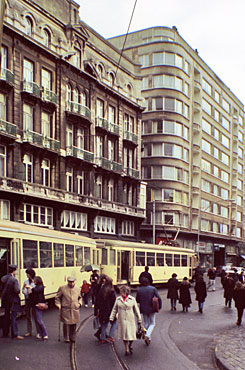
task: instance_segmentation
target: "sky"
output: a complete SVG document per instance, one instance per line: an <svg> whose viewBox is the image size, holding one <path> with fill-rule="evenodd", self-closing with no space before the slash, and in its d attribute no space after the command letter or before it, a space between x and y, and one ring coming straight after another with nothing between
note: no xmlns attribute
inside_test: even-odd
<svg viewBox="0 0 245 370"><path fill-rule="evenodd" d="M230 89L243 104L245 103L245 0L137 0L136 6L129 32L135 31L155 26L164 26L169 27L176 26L180 35L193 49L197 49L200 56L218 76ZM80 15L81 19L105 38L125 34L127 31L133 9L136 0L75 0L80 6Z"/></svg>

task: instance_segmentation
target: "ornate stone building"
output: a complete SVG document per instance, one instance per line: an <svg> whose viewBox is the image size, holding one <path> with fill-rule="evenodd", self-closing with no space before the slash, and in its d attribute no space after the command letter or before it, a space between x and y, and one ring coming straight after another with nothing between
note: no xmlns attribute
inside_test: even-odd
<svg viewBox="0 0 245 370"><path fill-rule="evenodd" d="M50 1L6 0L6 4L1 53L0 98L0 214L1 218L77 233L93 237L105 237L137 240L140 225L145 217L145 185L141 183L141 144L140 65L131 61L127 56L122 56L119 67L120 51L79 19L79 6L71 0L62 0Z"/></svg>

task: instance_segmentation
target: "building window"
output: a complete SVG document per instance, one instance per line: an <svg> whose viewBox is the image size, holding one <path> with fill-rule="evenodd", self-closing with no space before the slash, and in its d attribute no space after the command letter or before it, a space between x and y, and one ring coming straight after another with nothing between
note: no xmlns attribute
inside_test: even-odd
<svg viewBox="0 0 245 370"><path fill-rule="evenodd" d="M116 223L114 218L107 217L101 216L96 216L94 222L94 232L105 233L111 234L115 234L115 229Z"/></svg>
<svg viewBox="0 0 245 370"><path fill-rule="evenodd" d="M211 144L207 141L203 139L202 140L202 150L209 154L211 154Z"/></svg>
<svg viewBox="0 0 245 370"><path fill-rule="evenodd" d="M206 121L207 120L202 119L202 130L209 134L210 136L211 134L211 126L212 128L211 124Z"/></svg>
<svg viewBox="0 0 245 370"><path fill-rule="evenodd" d="M201 190L206 192L210 192L210 182L206 180L202 179L201 182Z"/></svg>
<svg viewBox="0 0 245 370"><path fill-rule="evenodd" d="M149 66L149 55L147 54L143 55L142 54L139 58L139 62L141 63L142 67L143 68Z"/></svg>
<svg viewBox="0 0 245 370"><path fill-rule="evenodd" d="M23 104L23 128L25 132L33 131L33 107L27 104Z"/></svg>
<svg viewBox="0 0 245 370"><path fill-rule="evenodd" d="M46 89L46 91L50 91L51 89L52 76L51 72L45 69L42 69L42 77L41 75L42 81L42 88L44 89L44 93Z"/></svg>
<svg viewBox="0 0 245 370"><path fill-rule="evenodd" d="M221 135L221 142L225 147L229 149L230 147L230 139L224 135L222 133Z"/></svg>
<svg viewBox="0 0 245 370"><path fill-rule="evenodd" d="M68 84L66 87L66 100L68 103L72 102L72 90L70 85Z"/></svg>
<svg viewBox="0 0 245 370"><path fill-rule="evenodd" d="M229 193L230 192L226 189L222 188L220 190L220 195L222 199L228 199Z"/></svg>
<svg viewBox="0 0 245 370"><path fill-rule="evenodd" d="M108 200L112 202L114 201L114 181L113 179L109 179L108 184Z"/></svg>
<svg viewBox="0 0 245 370"><path fill-rule="evenodd" d="M240 190L242 190L242 182L239 178L237 181L237 188Z"/></svg>
<svg viewBox="0 0 245 370"><path fill-rule="evenodd" d="M222 102L222 106L229 114L230 112L230 105L224 98Z"/></svg>
<svg viewBox="0 0 245 370"><path fill-rule="evenodd" d="M4 121L6 121L6 116L7 118L6 111L7 113L6 106L6 96L4 94L0 93L0 119Z"/></svg>
<svg viewBox="0 0 245 370"><path fill-rule="evenodd" d="M214 95L215 101L219 103L220 101L220 94L215 90L215 91Z"/></svg>
<svg viewBox="0 0 245 370"><path fill-rule="evenodd" d="M24 221L24 222L36 225L47 226L53 226L53 209L51 208L40 206L29 204L23 204L20 210L20 221Z"/></svg>
<svg viewBox="0 0 245 370"><path fill-rule="evenodd" d="M122 235L133 236L134 236L135 233L134 229L135 231L135 226L134 222L130 221L123 221L122 224Z"/></svg>
<svg viewBox="0 0 245 370"><path fill-rule="evenodd" d="M32 83L34 80L34 64L30 61L26 59L24 59L23 70L23 78L26 83L28 88L28 83ZM32 86L30 86L31 90L32 92Z"/></svg>
<svg viewBox="0 0 245 370"><path fill-rule="evenodd" d="M215 109L214 110L214 117L217 122L221 121L220 120L220 112Z"/></svg>
<svg viewBox="0 0 245 370"><path fill-rule="evenodd" d="M7 170L7 154L6 147L2 145L0 145L0 176L2 177L6 177L7 175L6 176Z"/></svg>
<svg viewBox="0 0 245 370"><path fill-rule="evenodd" d="M66 172L66 190L69 192L73 192L73 168L69 167L67 167Z"/></svg>
<svg viewBox="0 0 245 370"><path fill-rule="evenodd" d="M242 170L243 168L241 164L239 163L238 162L237 169L238 173L241 174L242 174Z"/></svg>
<svg viewBox="0 0 245 370"><path fill-rule="evenodd" d="M214 127L213 135L216 140L219 141L219 130L218 130L215 128Z"/></svg>
<svg viewBox="0 0 245 370"><path fill-rule="evenodd" d="M183 80L175 76L167 75L156 75L154 76L153 77L153 88L166 88L178 90L184 92L184 85Z"/></svg>
<svg viewBox="0 0 245 370"><path fill-rule="evenodd" d="M78 194L79 194L83 195L84 193L84 171L79 171L79 173L77 175L77 190Z"/></svg>
<svg viewBox="0 0 245 370"><path fill-rule="evenodd" d="M42 185L49 187L50 187L50 161L48 159L44 159L42 162L41 168L42 180Z"/></svg>
<svg viewBox="0 0 245 370"><path fill-rule="evenodd" d="M75 230L82 230L86 231L87 229L87 214L83 213L75 212L65 210L67 211L63 211L61 215L61 228L63 228Z"/></svg>
<svg viewBox="0 0 245 370"><path fill-rule="evenodd" d="M69 124L67 124L66 127L66 144L67 148L72 148L73 144L73 126Z"/></svg>
<svg viewBox="0 0 245 370"><path fill-rule="evenodd" d="M103 193L103 187L102 187L103 185L102 176L98 175L100 176L97 176L96 181L96 190L95 188L96 193L96 197L102 199Z"/></svg>
<svg viewBox="0 0 245 370"><path fill-rule="evenodd" d="M241 238L242 236L242 229L240 228L236 228L236 237Z"/></svg>
<svg viewBox="0 0 245 370"><path fill-rule="evenodd" d="M223 218L224 217L228 218L228 208L227 207L221 206L220 209L220 214Z"/></svg>
<svg viewBox="0 0 245 370"><path fill-rule="evenodd" d="M5 46L1 46L1 69L7 69L7 48Z"/></svg>
<svg viewBox="0 0 245 370"><path fill-rule="evenodd" d="M222 152L221 153L221 159L222 163L223 163L228 166L229 166L229 156L226 154Z"/></svg>
<svg viewBox="0 0 245 370"><path fill-rule="evenodd" d="M223 127L228 131L230 130L230 122L224 117L222 117L222 122L221 122Z"/></svg>
<svg viewBox="0 0 245 370"><path fill-rule="evenodd" d="M204 99L202 99L202 107L204 111L210 115L211 115L212 107L210 103L209 103Z"/></svg>
<svg viewBox="0 0 245 370"><path fill-rule="evenodd" d="M84 128L79 128L77 131L77 147L80 149L84 149L84 139L85 135Z"/></svg>
<svg viewBox="0 0 245 370"><path fill-rule="evenodd" d="M115 124L116 122L116 111L115 107L114 107L110 105L109 104L109 109L108 113L109 123Z"/></svg>
<svg viewBox="0 0 245 370"><path fill-rule="evenodd" d="M110 72L108 76L109 82L109 84L112 88L114 86L115 80L114 74Z"/></svg>
<svg viewBox="0 0 245 370"><path fill-rule="evenodd" d="M224 224L220 224L220 232L224 234L228 234L228 225Z"/></svg>
<svg viewBox="0 0 245 370"><path fill-rule="evenodd" d="M24 28L24 33L29 36L32 36L32 27L33 29L32 21L29 17L25 17L24 21L24 25L25 29Z"/></svg>
<svg viewBox="0 0 245 370"><path fill-rule="evenodd" d="M6 200L4 200L0 199L0 219L3 220L10 220L10 201Z"/></svg>
<svg viewBox="0 0 245 370"><path fill-rule="evenodd" d="M115 146L115 141L108 139L108 159L112 161L115 161L116 152L115 148L116 144Z"/></svg>
<svg viewBox="0 0 245 370"><path fill-rule="evenodd" d="M96 154L98 158L102 158L103 156L104 142L104 138L101 136L96 136Z"/></svg>
<svg viewBox="0 0 245 370"><path fill-rule="evenodd" d="M104 118L104 101L98 98L97 97L96 106L96 113L98 118Z"/></svg>
<svg viewBox="0 0 245 370"><path fill-rule="evenodd" d="M153 53L153 60L152 64L155 65L168 65L175 66L182 69L183 67L183 58L180 56L176 54L167 52L156 52L158 53Z"/></svg>
<svg viewBox="0 0 245 370"><path fill-rule="evenodd" d="M237 211L236 218L236 219L238 222L242 222L242 212Z"/></svg>
<svg viewBox="0 0 245 370"><path fill-rule="evenodd" d="M238 147L238 154L239 158L243 159L241 158L243 158L243 152L242 148Z"/></svg>
<svg viewBox="0 0 245 370"><path fill-rule="evenodd" d="M51 136L51 129L52 123L51 125L52 116L49 114L45 112L42 112L41 115L42 131L42 135L46 138L50 138Z"/></svg>
<svg viewBox="0 0 245 370"><path fill-rule="evenodd" d="M221 180L222 180L227 183L229 182L229 174L225 171L221 170Z"/></svg>
<svg viewBox="0 0 245 370"><path fill-rule="evenodd" d="M203 90L211 96L212 91L212 87L203 77L202 82L202 86Z"/></svg>
<svg viewBox="0 0 245 370"><path fill-rule="evenodd" d="M210 221L203 219L201 219L201 231L210 231Z"/></svg>
<svg viewBox="0 0 245 370"><path fill-rule="evenodd" d="M50 32L46 29L44 29L43 32L43 44L47 47L51 46L50 45L51 39Z"/></svg>
<svg viewBox="0 0 245 370"><path fill-rule="evenodd" d="M211 173L211 163L203 159L201 161L201 169L206 172L209 173Z"/></svg>
<svg viewBox="0 0 245 370"><path fill-rule="evenodd" d="M29 182L33 182L33 159L32 155L26 154L25 154L23 159L23 163L25 168L25 177L24 181Z"/></svg>
<svg viewBox="0 0 245 370"><path fill-rule="evenodd" d="M238 206L242 206L242 197L239 195L237 195L237 204Z"/></svg>

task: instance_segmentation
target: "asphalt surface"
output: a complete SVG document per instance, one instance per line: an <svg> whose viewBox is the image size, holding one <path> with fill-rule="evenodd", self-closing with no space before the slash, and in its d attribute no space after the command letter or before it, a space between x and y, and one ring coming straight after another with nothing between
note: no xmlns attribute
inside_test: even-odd
<svg viewBox="0 0 245 370"><path fill-rule="evenodd" d="M204 306L204 314L199 314L193 287L192 290L192 304L188 313L182 313L182 306L178 304L176 312L170 312L170 302L166 298L167 291L161 288L160 293L163 300L163 308L157 315L156 324L150 346L146 346L143 340L134 341L133 356L124 357L124 345L117 337L117 330L115 334L115 344L100 344L93 334L92 319L93 309L81 307L81 319L88 319L80 328L74 350L77 367L71 366L70 345L63 342L58 342L58 311L54 308L44 312L44 320L48 329L49 339L46 343L33 337L29 337L22 340L0 338L0 370L72 370L91 370L97 368L112 370L122 369L119 359L125 363L125 369L136 370L146 369L151 370L161 369L168 370L210 370L219 368L223 370L245 370L245 320L240 328L236 326L236 310L233 305L231 309L224 307L223 291L217 278L216 291L209 293ZM18 320L19 334L23 335L26 331L26 322L24 317Z"/></svg>

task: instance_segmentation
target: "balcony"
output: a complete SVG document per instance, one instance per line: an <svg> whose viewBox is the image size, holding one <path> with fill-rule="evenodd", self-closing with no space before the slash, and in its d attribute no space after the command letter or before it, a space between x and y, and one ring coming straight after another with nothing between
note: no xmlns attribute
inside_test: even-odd
<svg viewBox="0 0 245 370"><path fill-rule="evenodd" d="M36 83L32 81L28 81L24 80L22 83L22 92L30 94L38 98L41 98L41 90L40 86L36 84Z"/></svg>
<svg viewBox="0 0 245 370"><path fill-rule="evenodd" d="M70 146L66 148L66 155L69 156L75 157L82 160L92 163L94 163L94 155L93 153L88 151L81 148L79 148L74 146Z"/></svg>
<svg viewBox="0 0 245 370"><path fill-rule="evenodd" d="M52 91L45 88L44 88L42 92L42 93L41 97L43 101L49 103L57 105L57 97L56 93L55 93Z"/></svg>
<svg viewBox="0 0 245 370"><path fill-rule="evenodd" d="M90 121L91 119L91 112L89 108L81 104L76 102L75 102L70 101L66 102L66 111L73 114L82 116L88 118Z"/></svg>
<svg viewBox="0 0 245 370"><path fill-rule="evenodd" d="M109 130L109 124L108 120L102 117L96 117L96 127L100 127L106 130Z"/></svg>
<svg viewBox="0 0 245 370"><path fill-rule="evenodd" d="M115 124L116 123L109 122L108 125L108 131L110 131L110 132L115 134L119 136L119 125Z"/></svg>
<svg viewBox="0 0 245 370"><path fill-rule="evenodd" d="M138 145L138 136L135 134L131 132L127 131L125 132L124 133L124 140L127 140L132 142L137 145Z"/></svg>
<svg viewBox="0 0 245 370"><path fill-rule="evenodd" d="M96 158L96 164L101 167L111 171L120 172L122 171L122 165L119 163L103 157L100 157Z"/></svg>
<svg viewBox="0 0 245 370"><path fill-rule="evenodd" d="M194 80L194 91L195 93L199 93L201 90L201 86L199 81Z"/></svg>
<svg viewBox="0 0 245 370"><path fill-rule="evenodd" d="M12 87L14 83L14 76L13 72L12 72L9 70L5 68L1 68L0 76L0 80L4 81L6 84Z"/></svg>
<svg viewBox="0 0 245 370"><path fill-rule="evenodd" d="M43 135L33 131L29 130L24 130L23 133L23 142L25 142L40 146L41 147L52 150L52 151L59 152L60 150L60 141L53 139L54 138L49 138Z"/></svg>
<svg viewBox="0 0 245 370"><path fill-rule="evenodd" d="M201 104L199 102L195 101L194 102L194 108L193 106L194 110L195 113L200 113L201 111Z"/></svg>
<svg viewBox="0 0 245 370"><path fill-rule="evenodd" d="M6 135L8 135L16 137L17 135L17 127L16 125L1 119L0 120L0 133Z"/></svg>
<svg viewBox="0 0 245 370"><path fill-rule="evenodd" d="M139 178L139 171L135 169L131 168L125 168L125 171L127 175L128 176L136 178Z"/></svg>
<svg viewBox="0 0 245 370"><path fill-rule="evenodd" d="M196 133L200 133L201 131L201 127L199 123L194 122L193 125L193 131Z"/></svg>

